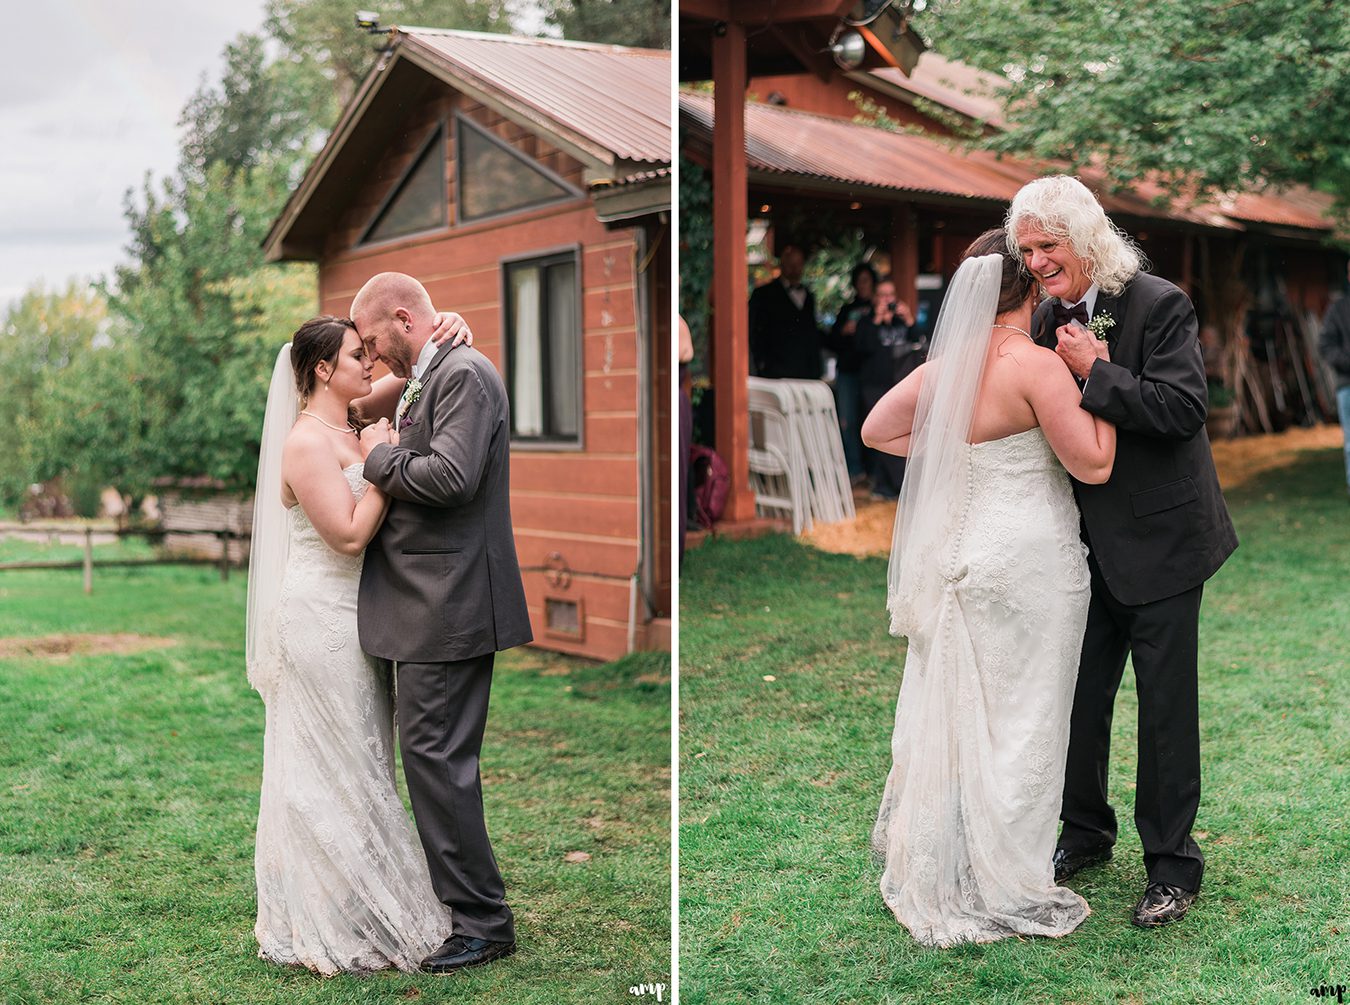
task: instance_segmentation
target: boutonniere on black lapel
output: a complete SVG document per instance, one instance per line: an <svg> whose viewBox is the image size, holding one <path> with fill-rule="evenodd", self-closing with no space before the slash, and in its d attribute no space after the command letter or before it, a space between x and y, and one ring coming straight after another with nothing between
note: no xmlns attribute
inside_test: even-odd
<svg viewBox="0 0 1350 1005"><path fill-rule="evenodd" d="M1115 326L1116 322L1112 315L1103 311L1094 315L1088 322L1087 327L1099 341L1107 341L1109 331Z"/></svg>

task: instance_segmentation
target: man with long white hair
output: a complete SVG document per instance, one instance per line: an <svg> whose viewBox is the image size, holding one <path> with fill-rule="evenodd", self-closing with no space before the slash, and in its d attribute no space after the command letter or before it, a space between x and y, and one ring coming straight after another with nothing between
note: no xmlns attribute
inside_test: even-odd
<svg viewBox="0 0 1350 1005"><path fill-rule="evenodd" d="M1028 183L1013 198L1006 224L1010 244L1048 295L1032 319L1036 341L1056 350L1082 384L1082 408L1115 424L1118 432L1114 471L1103 485L1073 482L1089 554L1092 594L1072 712L1060 836L1054 857L1056 883L1109 858L1117 835L1116 817L1106 795L1112 710L1127 656L1133 660L1139 704L1139 742L1135 821L1142 841L1148 884L1133 913L1134 925L1151 928L1184 918L1200 887L1205 860L1191 833L1199 803L1198 619L1203 586L1238 545L1220 490L1205 429L1207 386L1194 307L1179 287L1146 272L1141 251L1110 221L1092 192L1071 176L1051 176Z"/></svg>

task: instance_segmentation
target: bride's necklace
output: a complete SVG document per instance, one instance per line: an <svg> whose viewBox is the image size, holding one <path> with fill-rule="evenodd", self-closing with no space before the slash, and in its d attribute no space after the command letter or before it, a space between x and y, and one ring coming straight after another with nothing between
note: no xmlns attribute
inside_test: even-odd
<svg viewBox="0 0 1350 1005"><path fill-rule="evenodd" d="M341 427L329 422L318 415L307 410L303 410L298 413L315 419L329 428L342 433L356 435L356 430L349 427Z"/></svg>
<svg viewBox="0 0 1350 1005"><path fill-rule="evenodd" d="M999 328L1011 330L1022 334L1028 338L1032 339L1031 335L1028 331L1016 326L1005 324L993 324L992 328Z"/></svg>

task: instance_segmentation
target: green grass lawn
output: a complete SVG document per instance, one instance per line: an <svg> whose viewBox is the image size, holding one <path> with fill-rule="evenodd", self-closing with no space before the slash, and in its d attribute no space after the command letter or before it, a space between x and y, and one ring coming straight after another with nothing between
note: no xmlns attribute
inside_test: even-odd
<svg viewBox="0 0 1350 1005"><path fill-rule="evenodd" d="M487 968L448 977L387 973L326 979L259 961L252 933L255 905L252 855L261 765L263 707L245 681L242 653L245 576L223 583L209 566L95 570L95 593L85 597L79 571L0 572L0 1003L316 1003L444 1001L504 1004L627 1001L629 985L670 979L669 658L645 653L604 667L523 649L499 657L483 759L486 816L517 920L520 952ZM173 641L165 648L42 659L4 651L4 638L125 631ZM0 548L0 561L43 557L43 548L13 544ZM570 851L589 852L589 862L565 862Z"/></svg>
<svg viewBox="0 0 1350 1005"><path fill-rule="evenodd" d="M943 951L919 948L881 902L867 839L889 767L889 743L904 646L885 632L885 561L824 554L780 535L749 542L711 541L686 556L681 579L681 989L685 1004L911 1002L1086 1003L1286 1003L1312 1000L1310 988L1350 982L1350 523L1340 451L1323 451L1227 495L1242 546L1206 588L1201 627L1202 802L1196 830L1208 862L1202 893L1185 922L1165 930L1135 930L1128 918L1146 880L1132 819L1137 707L1129 669L1117 703L1110 784L1123 831L1112 863L1070 881L1095 912L1078 931L1060 940L1016 939Z"/></svg>

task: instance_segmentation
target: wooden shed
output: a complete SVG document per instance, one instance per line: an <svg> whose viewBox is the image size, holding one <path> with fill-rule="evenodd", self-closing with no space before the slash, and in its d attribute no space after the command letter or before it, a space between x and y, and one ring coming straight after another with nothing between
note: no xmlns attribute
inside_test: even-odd
<svg viewBox="0 0 1350 1005"><path fill-rule="evenodd" d="M508 387L512 414L512 514L536 646L606 660L640 648L668 648L671 597L670 422L670 258L671 68L669 52L445 30L395 27L380 62L361 86L270 231L265 245L269 259L318 262L321 312L345 316L355 293L371 275L392 269L420 278L438 309L457 310L471 322L477 347L496 363Z"/></svg>

